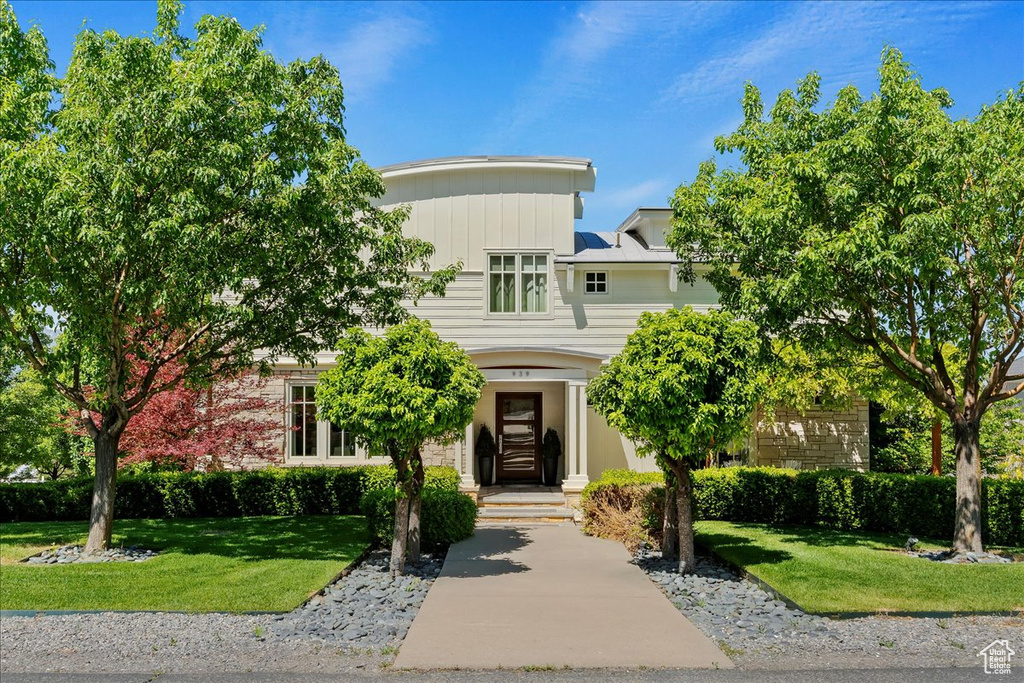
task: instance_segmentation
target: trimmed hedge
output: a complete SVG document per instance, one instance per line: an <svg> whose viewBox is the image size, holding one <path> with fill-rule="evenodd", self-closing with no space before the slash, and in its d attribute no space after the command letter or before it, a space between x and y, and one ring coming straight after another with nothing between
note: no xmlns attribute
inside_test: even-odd
<svg viewBox="0 0 1024 683"><path fill-rule="evenodd" d="M473 535L478 511L477 503L469 496L448 490L425 488L422 492L421 525L421 544L424 549L431 549L460 541ZM360 507L361 511L368 521L372 537L385 547L392 543L397 493L394 489L370 490L362 496Z"/></svg>
<svg viewBox="0 0 1024 683"><path fill-rule="evenodd" d="M955 506L955 480L951 477L881 473L861 473L842 470L800 471L775 468L730 468L699 469L693 473L693 502L695 519L815 526L843 530L860 530L907 534L935 538L951 538L953 534ZM997 545L1024 546L1024 480L984 479L982 485L983 537L986 543ZM664 495L663 478L658 474L624 476L618 471L611 471L611 476L591 483L583 493L584 499L600 491L623 486L649 485L652 479L660 483L644 497L644 515L651 529L658 524L658 511Z"/></svg>
<svg viewBox="0 0 1024 683"><path fill-rule="evenodd" d="M248 471L201 473L154 473L119 477L115 497L115 518L209 517L287 515L360 514L360 500L365 492L386 489L394 485L395 471L391 465L345 467L271 468ZM0 522L76 520L88 519L94 480L86 478L27 484L0 484ZM425 473L425 489L457 493L460 477L456 470L449 467L427 467Z"/></svg>

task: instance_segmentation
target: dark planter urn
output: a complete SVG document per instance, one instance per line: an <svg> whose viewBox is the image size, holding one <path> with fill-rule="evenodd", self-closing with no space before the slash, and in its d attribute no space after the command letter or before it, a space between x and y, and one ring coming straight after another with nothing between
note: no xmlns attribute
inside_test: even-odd
<svg viewBox="0 0 1024 683"><path fill-rule="evenodd" d="M489 428L482 424L475 448L478 460L478 469L480 480L480 485L485 487L491 485L493 481L494 465L494 459L496 451L496 447L494 439Z"/></svg>
<svg viewBox="0 0 1024 683"><path fill-rule="evenodd" d="M543 457L543 478L545 486L555 486L557 478L559 462L559 458L557 457Z"/></svg>
<svg viewBox="0 0 1024 683"><path fill-rule="evenodd" d="M552 428L548 428L543 438L542 445L542 449L543 481L546 486L556 486L559 461L562 452L560 440L556 431Z"/></svg>
<svg viewBox="0 0 1024 683"><path fill-rule="evenodd" d="M494 455L481 455L478 460L480 481L481 486L490 486L493 480Z"/></svg>

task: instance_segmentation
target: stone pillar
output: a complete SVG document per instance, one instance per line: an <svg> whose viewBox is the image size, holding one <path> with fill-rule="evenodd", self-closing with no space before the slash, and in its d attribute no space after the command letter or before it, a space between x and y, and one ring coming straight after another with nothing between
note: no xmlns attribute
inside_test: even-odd
<svg viewBox="0 0 1024 683"><path fill-rule="evenodd" d="M459 489L465 492L471 491L475 492L479 488L475 479L475 457L474 424L471 422L466 426L464 439L461 450L462 456L462 460L460 471L462 475Z"/></svg>

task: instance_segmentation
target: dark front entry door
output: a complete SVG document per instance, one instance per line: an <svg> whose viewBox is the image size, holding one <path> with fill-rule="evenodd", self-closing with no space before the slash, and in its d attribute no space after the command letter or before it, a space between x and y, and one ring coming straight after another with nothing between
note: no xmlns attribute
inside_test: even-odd
<svg viewBox="0 0 1024 683"><path fill-rule="evenodd" d="M496 393L496 420L498 441L497 474L497 481L514 481L539 480L541 472L540 442L542 395L538 393Z"/></svg>

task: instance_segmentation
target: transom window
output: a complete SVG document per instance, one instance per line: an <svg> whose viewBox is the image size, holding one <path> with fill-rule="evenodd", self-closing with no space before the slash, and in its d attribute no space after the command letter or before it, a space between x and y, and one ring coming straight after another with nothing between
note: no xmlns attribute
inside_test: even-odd
<svg viewBox="0 0 1024 683"><path fill-rule="evenodd" d="M319 460L339 458L353 458L364 455L361 448L357 449L355 438L331 422L318 420L316 415L315 392L317 387L313 384L292 384L289 391L289 415L287 452L289 459Z"/></svg>
<svg viewBox="0 0 1024 683"><path fill-rule="evenodd" d="M489 256L488 277L488 312L493 313L546 313L548 309L548 256L544 254L493 254Z"/></svg>
<svg viewBox="0 0 1024 683"><path fill-rule="evenodd" d="M608 291L608 276L607 272L599 271L590 271L585 273L585 293L590 294L606 294Z"/></svg>

